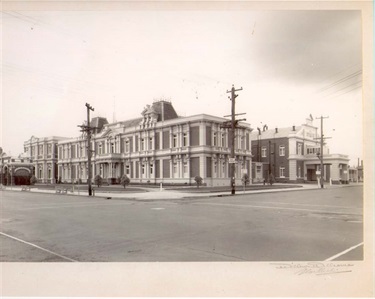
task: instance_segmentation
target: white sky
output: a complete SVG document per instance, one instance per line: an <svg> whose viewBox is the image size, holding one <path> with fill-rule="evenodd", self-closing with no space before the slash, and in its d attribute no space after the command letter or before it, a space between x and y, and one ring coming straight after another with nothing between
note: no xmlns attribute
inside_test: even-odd
<svg viewBox="0 0 375 299"><path fill-rule="evenodd" d="M331 153L349 154L352 166L357 164L357 158L362 158L362 74L361 11L152 11L7 11L2 14L2 121L0 145L8 154L17 155L23 151L23 142L32 137L59 136L74 137L80 134L78 126L86 119L85 102L90 103L95 109L91 116L106 116L112 122L114 105L116 121L139 117L145 106L162 97L170 99L178 113L183 116L205 113L220 116L230 114L230 101L226 92L234 84L236 88L244 87L237 99L236 112L247 113L246 118L253 128L267 123L269 129L302 124L311 113L313 117L330 116L324 122L325 135L333 138L328 141Z"/></svg>

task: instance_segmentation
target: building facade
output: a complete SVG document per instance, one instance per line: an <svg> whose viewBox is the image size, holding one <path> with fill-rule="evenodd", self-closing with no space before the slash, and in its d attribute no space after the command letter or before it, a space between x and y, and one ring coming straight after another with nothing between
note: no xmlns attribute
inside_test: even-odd
<svg viewBox="0 0 375 299"><path fill-rule="evenodd" d="M30 179L33 174L34 170L33 165L29 159L25 158L17 157L13 157L3 152L0 146L0 185L6 186L21 185L30 185Z"/></svg>
<svg viewBox="0 0 375 299"><path fill-rule="evenodd" d="M272 174L277 182L315 182L319 179L321 165L320 156L320 137L318 133L318 128L313 125L313 118L308 118L305 123L298 127L294 126L286 128L269 129L265 126L251 133L251 144L253 156L253 175L254 181L268 181ZM337 154L330 154L328 147L324 145L323 150L324 180L336 184L348 180L348 165L349 159L347 155Z"/></svg>
<svg viewBox="0 0 375 299"><path fill-rule="evenodd" d="M58 142L67 139L64 137L54 137L56 136L40 138L33 136L30 139L24 142L24 153L22 154L22 158L29 159L34 167L34 173L39 183L56 183L59 175L57 165L58 159L57 150L57 146Z"/></svg>
<svg viewBox="0 0 375 299"><path fill-rule="evenodd" d="M132 183L150 183L157 184L162 183L195 185L194 177L199 176L203 178L203 182L208 186L229 185L229 162L231 143L231 132L222 126L226 119L210 115L203 114L186 117L178 116L171 102L161 100L147 106L142 112L139 118L114 123L110 123L104 118L97 117L92 119L90 126L93 127L92 142L92 177L99 175L110 184L115 182L125 173L130 179ZM62 182L88 182L87 137L83 135L76 138L60 140L58 144L58 173ZM249 124L241 123L241 128L236 129L235 147L236 165L236 183L240 185L242 174L246 171L251 174L251 152L250 135L252 130Z"/></svg>

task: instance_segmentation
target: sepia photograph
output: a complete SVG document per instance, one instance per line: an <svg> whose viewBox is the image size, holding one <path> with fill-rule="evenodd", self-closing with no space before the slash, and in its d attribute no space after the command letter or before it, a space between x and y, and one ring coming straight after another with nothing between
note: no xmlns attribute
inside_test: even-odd
<svg viewBox="0 0 375 299"><path fill-rule="evenodd" d="M34 296L124 297L128 296L305 297L370 297L374 295L373 274L373 113L372 2L270 2L185 1L117 2L31 2L5 1L1 11L1 41L0 206L1 287L5 297Z"/></svg>

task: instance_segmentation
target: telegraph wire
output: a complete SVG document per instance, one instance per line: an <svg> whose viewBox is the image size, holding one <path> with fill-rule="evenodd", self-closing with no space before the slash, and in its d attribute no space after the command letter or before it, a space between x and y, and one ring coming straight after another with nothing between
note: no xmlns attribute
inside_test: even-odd
<svg viewBox="0 0 375 299"><path fill-rule="evenodd" d="M361 74L362 74L362 70L357 71L345 77L340 79L333 83L320 89L318 92L319 93L329 89L344 82L349 80L353 78L355 78Z"/></svg>
<svg viewBox="0 0 375 299"><path fill-rule="evenodd" d="M361 89L362 87L362 85L358 86L357 86L343 93L339 94L335 96L329 97L332 98L336 98L336 97L344 95L357 89Z"/></svg>

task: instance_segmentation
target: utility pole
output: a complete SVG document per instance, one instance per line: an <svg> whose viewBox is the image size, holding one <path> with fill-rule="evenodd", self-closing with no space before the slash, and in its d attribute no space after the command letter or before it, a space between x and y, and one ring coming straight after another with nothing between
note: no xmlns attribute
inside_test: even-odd
<svg viewBox="0 0 375 299"><path fill-rule="evenodd" d="M234 92L243 90L242 87L239 89L235 89L234 85L232 85L231 91L227 91L227 93L231 93L231 97L227 97L232 101L231 106L231 120L230 122L226 122L220 127L225 128L230 128L231 132L231 145L230 162L229 160L230 168L230 174L231 194L234 195L235 193L235 162L236 164L235 157L235 129L239 127L238 122L245 119L236 120L235 117L237 115L242 115L246 113L236 114L235 113L235 99L238 95Z"/></svg>
<svg viewBox="0 0 375 299"><path fill-rule="evenodd" d="M92 197L92 193L91 170L91 157L92 153L91 146L91 136L92 130L96 129L95 128L90 126L90 110L94 112L94 109L90 104L86 103L85 105L87 109L87 125L80 125L81 129L82 132L86 132L87 136L87 146L88 166L88 195Z"/></svg>
<svg viewBox="0 0 375 299"><path fill-rule="evenodd" d="M324 187L324 169L323 154L323 150L324 140L331 137L324 137L323 130L323 119L330 118L328 117L329 116L325 117L322 116L315 119L321 119L321 128L320 147L320 155L318 155L318 157L320 160L320 170L321 168L320 175L320 183L322 190Z"/></svg>

